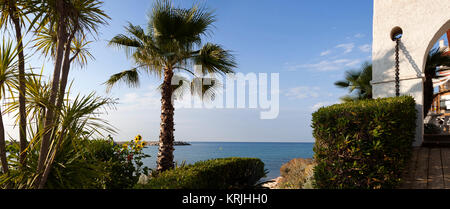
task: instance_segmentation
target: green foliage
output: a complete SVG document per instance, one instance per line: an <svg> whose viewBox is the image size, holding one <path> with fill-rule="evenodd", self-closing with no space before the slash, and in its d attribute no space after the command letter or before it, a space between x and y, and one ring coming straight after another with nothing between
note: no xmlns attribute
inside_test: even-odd
<svg viewBox="0 0 450 209"><path fill-rule="evenodd" d="M79 139L75 141L65 141L61 146L61 148L55 157L55 162L50 172L45 188L50 189L91 189L102 188L102 180L105 175L105 163L95 158L91 153L89 147L90 141L85 139ZM0 185L7 182L14 188L19 189L31 188L37 167L38 149L34 149L28 150L26 161L26 167L19 169L21 165L19 163L19 142L11 142L7 147L8 157L8 161L10 165L10 174L0 176Z"/></svg>
<svg viewBox="0 0 450 209"><path fill-rule="evenodd" d="M252 188L257 183L259 179L265 176L264 164L261 160L254 158L238 158L234 157L230 158L214 159L205 161L201 161L194 164L180 167L160 173L158 176L150 179L146 185L137 185L136 188L145 189L225 189L248 188Z"/></svg>
<svg viewBox="0 0 450 209"><path fill-rule="evenodd" d="M113 142L112 139L106 140L93 140L90 146L96 158L105 163L106 163L106 170L107 176L103 180L105 189L127 189L132 188L137 182L141 174L148 175L149 169L143 166L142 158L143 159L150 156L143 153L143 140L142 142L139 134L136 138L140 137L140 140L131 141L129 145L125 146L121 146Z"/></svg>
<svg viewBox="0 0 450 209"><path fill-rule="evenodd" d="M86 139L85 140L73 141L65 141L56 156L55 161L50 172L45 188L50 189L94 189L103 188L103 180L107 175L107 163L96 158L91 151L91 142Z"/></svg>
<svg viewBox="0 0 450 209"><path fill-rule="evenodd" d="M342 101L347 102L360 100L367 99L372 99L372 86L370 82L372 79L372 64L365 62L361 67L361 69L357 70L351 70L346 72L345 80L341 80L334 83L337 87L342 88L348 89L350 94L345 96L341 98Z"/></svg>
<svg viewBox="0 0 450 209"><path fill-rule="evenodd" d="M203 43L202 37L212 34L213 24L216 20L214 13L208 9L199 5L195 5L190 8L177 8L171 1L165 0L159 0L154 3L151 11L148 15L148 26L146 30L140 26L129 23L125 28L126 33L117 35L109 41L109 45L124 50L128 58L132 59L136 66L131 69L120 72L113 75L105 82L108 92L115 85L119 83L124 83L131 87L138 87L140 82L139 78L141 73L146 73L155 75L160 79L165 71L183 71L192 75L194 65L201 65L204 74L220 74L233 73L233 69L237 66L234 55L228 50L223 49L220 45L212 43Z"/></svg>
<svg viewBox="0 0 450 209"><path fill-rule="evenodd" d="M137 182L141 174L148 175L148 168L143 166L142 159L150 156L143 153L142 148L138 149L134 146L125 147L115 144L110 137L109 139L98 139L94 140L80 139L69 141L65 141L55 157L55 162L49 175L45 188L50 189L127 189L132 188ZM13 142L7 146L8 160L12 169L9 175L0 176L0 185L5 182L9 182L15 188L22 189L30 186L32 179L29 177L34 175L37 167L38 152L37 148L28 153L26 168L19 170L20 165L18 161L19 157L19 143Z"/></svg>
<svg viewBox="0 0 450 209"><path fill-rule="evenodd" d="M54 127L54 131L51 136L53 141L50 145L50 151L47 157L47 162L53 161L53 165L49 172L49 178L44 188L103 188L101 181L104 177L106 166L99 160L92 155L89 144L89 140L104 133L114 133L115 129L106 121L100 117L103 109L114 105L114 101L108 98L97 97L94 93L87 96L77 96L72 100L68 99L58 111L60 117L58 122ZM21 189L34 188L39 174L36 172L42 134L46 131L43 125L45 118L44 114L50 105L48 102L48 85L40 80L43 75L27 75L27 101L26 106L28 117L28 130L29 144L25 151L27 156L23 165L19 164L19 146L17 142L13 140L7 147L8 163L10 168L10 172L0 176L0 187L21 188ZM13 100L8 103L8 107L5 112L12 113L16 113L18 108L18 104L17 100Z"/></svg>
<svg viewBox="0 0 450 209"><path fill-rule="evenodd" d="M320 108L317 112L313 113L312 126L314 130L313 134L316 140L314 151L317 165L314 169L314 178L317 188L354 188L363 189L394 188L401 181L400 176L410 157L415 134L416 120L415 100L409 96L402 97L360 101L334 105L329 107Z"/></svg>

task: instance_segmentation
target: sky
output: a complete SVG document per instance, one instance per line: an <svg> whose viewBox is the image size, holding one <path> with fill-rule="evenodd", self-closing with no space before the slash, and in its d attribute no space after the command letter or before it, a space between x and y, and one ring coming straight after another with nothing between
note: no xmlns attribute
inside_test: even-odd
<svg viewBox="0 0 450 209"><path fill-rule="evenodd" d="M347 90L336 88L333 83L344 78L345 70L357 69L365 62L371 60L373 1L369 0L316 0L312 1L292 0L209 0L199 2L215 12L217 19L211 36L205 37L205 41L216 43L233 52L239 65L234 71L244 73L279 73L279 114L276 119L264 120L259 118L260 110L248 108L238 109L202 109L184 108L175 110L175 141L235 141L258 142L313 142L311 123L311 114L320 107L338 103L341 96L347 94ZM101 26L99 36L88 48L95 58L83 69L75 68L71 70L70 78L73 82L72 94L76 93L87 94L95 90L99 95L117 98L119 103L103 117L118 129L118 134L112 136L118 141L127 141L133 139L135 135L141 134L145 140L158 141L160 122L160 94L155 88L161 83L156 77L142 75L140 88L130 88L124 85L114 87L110 93L106 93L103 83L113 74L133 67L133 62L126 57L124 51L107 46L107 42L117 34L124 33L124 27L128 22L145 27L148 19L147 15L151 10L153 0L107 0L102 7L111 18L108 25ZM45 71L48 76L52 69L52 62L34 52L28 64L33 67L40 67L45 63ZM194 1L188 0L176 0L175 4L185 8L193 5ZM10 119L7 134L14 135L16 131L12 131Z"/></svg>

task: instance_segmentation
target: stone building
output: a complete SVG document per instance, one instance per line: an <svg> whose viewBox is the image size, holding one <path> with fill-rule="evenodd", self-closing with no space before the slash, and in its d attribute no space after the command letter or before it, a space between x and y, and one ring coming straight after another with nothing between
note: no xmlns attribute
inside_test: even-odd
<svg viewBox="0 0 450 209"><path fill-rule="evenodd" d="M423 83L424 75L423 71L427 55L430 50L439 39L450 27L450 0L374 0L373 33L372 61L373 65L373 79L372 81L374 97L391 97L396 95L396 81L395 77L396 69L396 60L395 58L397 42L395 37L400 37L398 44L399 57L398 61L399 71L399 91L401 95L410 95L414 97L416 101L416 107L418 111L415 146L421 146L423 139Z"/></svg>

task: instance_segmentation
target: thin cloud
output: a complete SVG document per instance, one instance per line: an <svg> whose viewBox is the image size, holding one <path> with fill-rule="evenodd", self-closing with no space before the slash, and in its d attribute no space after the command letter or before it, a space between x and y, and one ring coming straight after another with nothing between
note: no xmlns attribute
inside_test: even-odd
<svg viewBox="0 0 450 209"><path fill-rule="evenodd" d="M354 38L362 38L366 35L359 33L358 33L354 35Z"/></svg>
<svg viewBox="0 0 450 209"><path fill-rule="evenodd" d="M353 43L349 43L345 44L340 44L336 46L336 48L340 48L344 49L344 54L346 54L352 52L355 46L355 44Z"/></svg>
<svg viewBox="0 0 450 209"><path fill-rule="evenodd" d="M120 97L119 98L119 104L121 109L123 110L134 111L146 109L156 109L160 108L160 102L161 96L159 91L158 91L156 86L150 85L148 88L130 93L128 93Z"/></svg>
<svg viewBox="0 0 450 209"><path fill-rule="evenodd" d="M334 60L324 60L316 63L306 64L292 65L288 66L288 70L291 71L296 71L300 69L306 69L314 71L323 71L321 72L330 71L335 71L345 69L349 67L354 67L362 62L361 61L360 59L336 59Z"/></svg>
<svg viewBox="0 0 450 209"><path fill-rule="evenodd" d="M317 92L321 89L318 87L301 86L297 86L289 89L283 94L290 99L302 99L310 97L316 98L319 97L319 92Z"/></svg>
<svg viewBox="0 0 450 209"><path fill-rule="evenodd" d="M327 101L323 102L319 102L314 105L310 107L312 111L315 111L322 107L330 106L331 105L339 103L337 102L330 102Z"/></svg>
<svg viewBox="0 0 450 209"><path fill-rule="evenodd" d="M327 50L323 52L321 52L320 56L325 56L329 54L331 54L332 51L331 50Z"/></svg>
<svg viewBox="0 0 450 209"><path fill-rule="evenodd" d="M361 63L362 62L358 59L350 61L346 63L345 62L345 66L349 67L353 67Z"/></svg>
<svg viewBox="0 0 450 209"><path fill-rule="evenodd" d="M363 52L370 52L371 50L371 45L367 44L359 46L359 49Z"/></svg>

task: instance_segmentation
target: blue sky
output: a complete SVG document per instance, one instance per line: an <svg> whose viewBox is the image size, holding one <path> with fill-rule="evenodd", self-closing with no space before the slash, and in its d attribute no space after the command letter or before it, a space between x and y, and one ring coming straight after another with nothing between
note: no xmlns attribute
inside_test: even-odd
<svg viewBox="0 0 450 209"><path fill-rule="evenodd" d="M342 0L338 1L328 0L303 1L293 0L210 0L201 2L209 8L215 10L217 18L213 35L204 40L220 44L227 49L232 50L237 59L238 65L236 72L248 73L253 72L280 73L280 112L278 118L273 120L260 120L259 110L251 109L183 109L175 110L175 139L185 141L235 141L312 142L311 113L320 106L337 103L340 97L347 93L346 90L338 89L332 84L343 77L346 70L359 68L363 62L371 60L372 25L373 5L372 0ZM107 26L101 26L98 40L90 45L90 50L94 57L84 69L73 68L70 77L75 80L72 92L80 92L84 94L94 91L101 95L107 95L119 99L119 104L105 116L120 131L114 138L118 140L131 140L136 134L140 134L147 140L157 140L159 135L160 111L159 94L155 89L159 82L156 78L144 76L141 81L141 86L136 89L123 86L114 88L110 94L106 94L103 83L113 74L132 67L132 62L126 58L124 52L107 46L107 41L117 34L124 32L123 26L129 22L145 27L147 16L153 2L149 0L106 0L103 8L112 19ZM31 60L32 67L40 67L43 63L43 57L34 56ZM173 1L183 7L191 6L194 1L188 0ZM45 69L49 73L52 68L51 62L47 62Z"/></svg>

